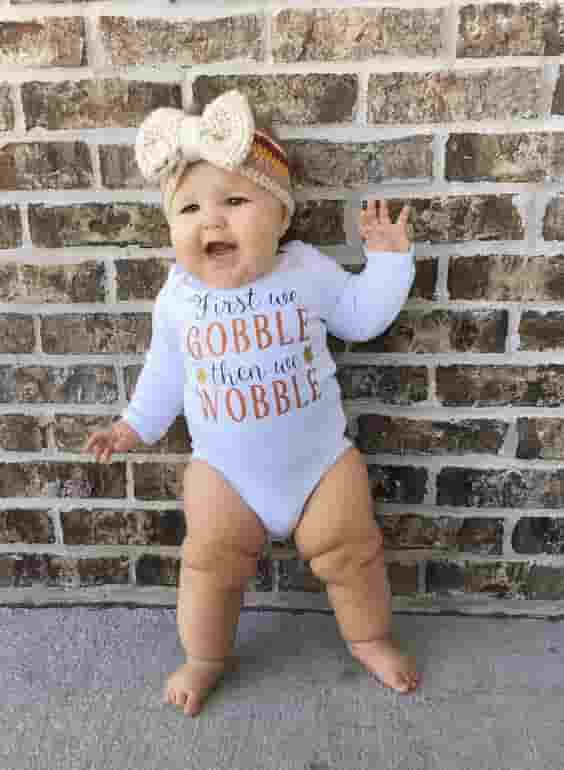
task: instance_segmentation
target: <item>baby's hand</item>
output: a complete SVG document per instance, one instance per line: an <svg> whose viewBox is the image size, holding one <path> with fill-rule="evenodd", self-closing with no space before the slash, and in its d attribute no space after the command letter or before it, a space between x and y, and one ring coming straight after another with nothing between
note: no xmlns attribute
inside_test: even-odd
<svg viewBox="0 0 564 770"><path fill-rule="evenodd" d="M128 452L142 442L141 438L124 420L120 420L112 425L110 429L95 431L90 437L84 446L82 451L93 451L98 462L106 463L110 461L113 452Z"/></svg>
<svg viewBox="0 0 564 770"><path fill-rule="evenodd" d="M360 234L365 243L366 251L391 251L406 252L410 250L411 242L408 232L408 219L410 208L406 204L402 209L395 224L391 222L386 201L384 200L377 199L367 202L367 209L360 212L358 219L358 225Z"/></svg>

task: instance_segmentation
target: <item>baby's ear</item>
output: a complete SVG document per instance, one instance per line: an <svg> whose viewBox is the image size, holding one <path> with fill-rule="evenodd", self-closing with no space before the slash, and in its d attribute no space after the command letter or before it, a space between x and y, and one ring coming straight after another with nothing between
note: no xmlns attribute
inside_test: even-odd
<svg viewBox="0 0 564 770"><path fill-rule="evenodd" d="M283 205L283 217L282 221L281 226L280 238L282 238L285 234L289 228L291 220L288 209Z"/></svg>

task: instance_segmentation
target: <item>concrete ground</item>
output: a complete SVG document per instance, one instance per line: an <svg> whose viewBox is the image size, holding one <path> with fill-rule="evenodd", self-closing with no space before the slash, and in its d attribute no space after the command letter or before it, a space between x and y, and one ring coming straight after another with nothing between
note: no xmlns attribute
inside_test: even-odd
<svg viewBox="0 0 564 770"><path fill-rule="evenodd" d="M211 697L204 712L194 720L161 700L165 677L183 661L176 630L174 609L108 607L21 608L0 606L0 768L8 770L358 770L562 770L564 759L564 622L538 619L420 615L394 615L396 630L406 649L417 656L424 679L419 692L405 697L384 688L349 657L337 631L333 616L325 613L244 610L237 642L241 665Z"/></svg>

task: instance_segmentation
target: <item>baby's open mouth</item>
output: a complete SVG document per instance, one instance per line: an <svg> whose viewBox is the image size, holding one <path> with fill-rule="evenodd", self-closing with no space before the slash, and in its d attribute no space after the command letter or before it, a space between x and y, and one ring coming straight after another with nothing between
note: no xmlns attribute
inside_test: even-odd
<svg viewBox="0 0 564 770"><path fill-rule="evenodd" d="M208 243L205 249L207 255L212 257L221 256L227 255L232 253L238 246L234 243L230 242L218 241Z"/></svg>

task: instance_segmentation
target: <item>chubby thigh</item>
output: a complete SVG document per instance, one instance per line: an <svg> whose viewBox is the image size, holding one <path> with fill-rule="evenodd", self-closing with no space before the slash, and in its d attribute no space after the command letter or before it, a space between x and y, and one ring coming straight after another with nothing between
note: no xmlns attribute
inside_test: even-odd
<svg viewBox="0 0 564 770"><path fill-rule="evenodd" d="M294 539L300 555L304 560L309 561L320 555L332 552L346 544L356 550L361 545L370 542L381 548L382 542L382 534L375 520L375 510L367 468L361 453L355 447L351 447L341 455L334 465L327 470L306 503L302 517L294 533Z"/></svg>
<svg viewBox="0 0 564 770"><path fill-rule="evenodd" d="M184 473L184 505L187 535L183 545L183 557L188 555L193 566L197 568L234 574L242 570L248 573L253 562L255 567L265 545L267 536L265 528L259 518L222 474L204 460L192 458Z"/></svg>

